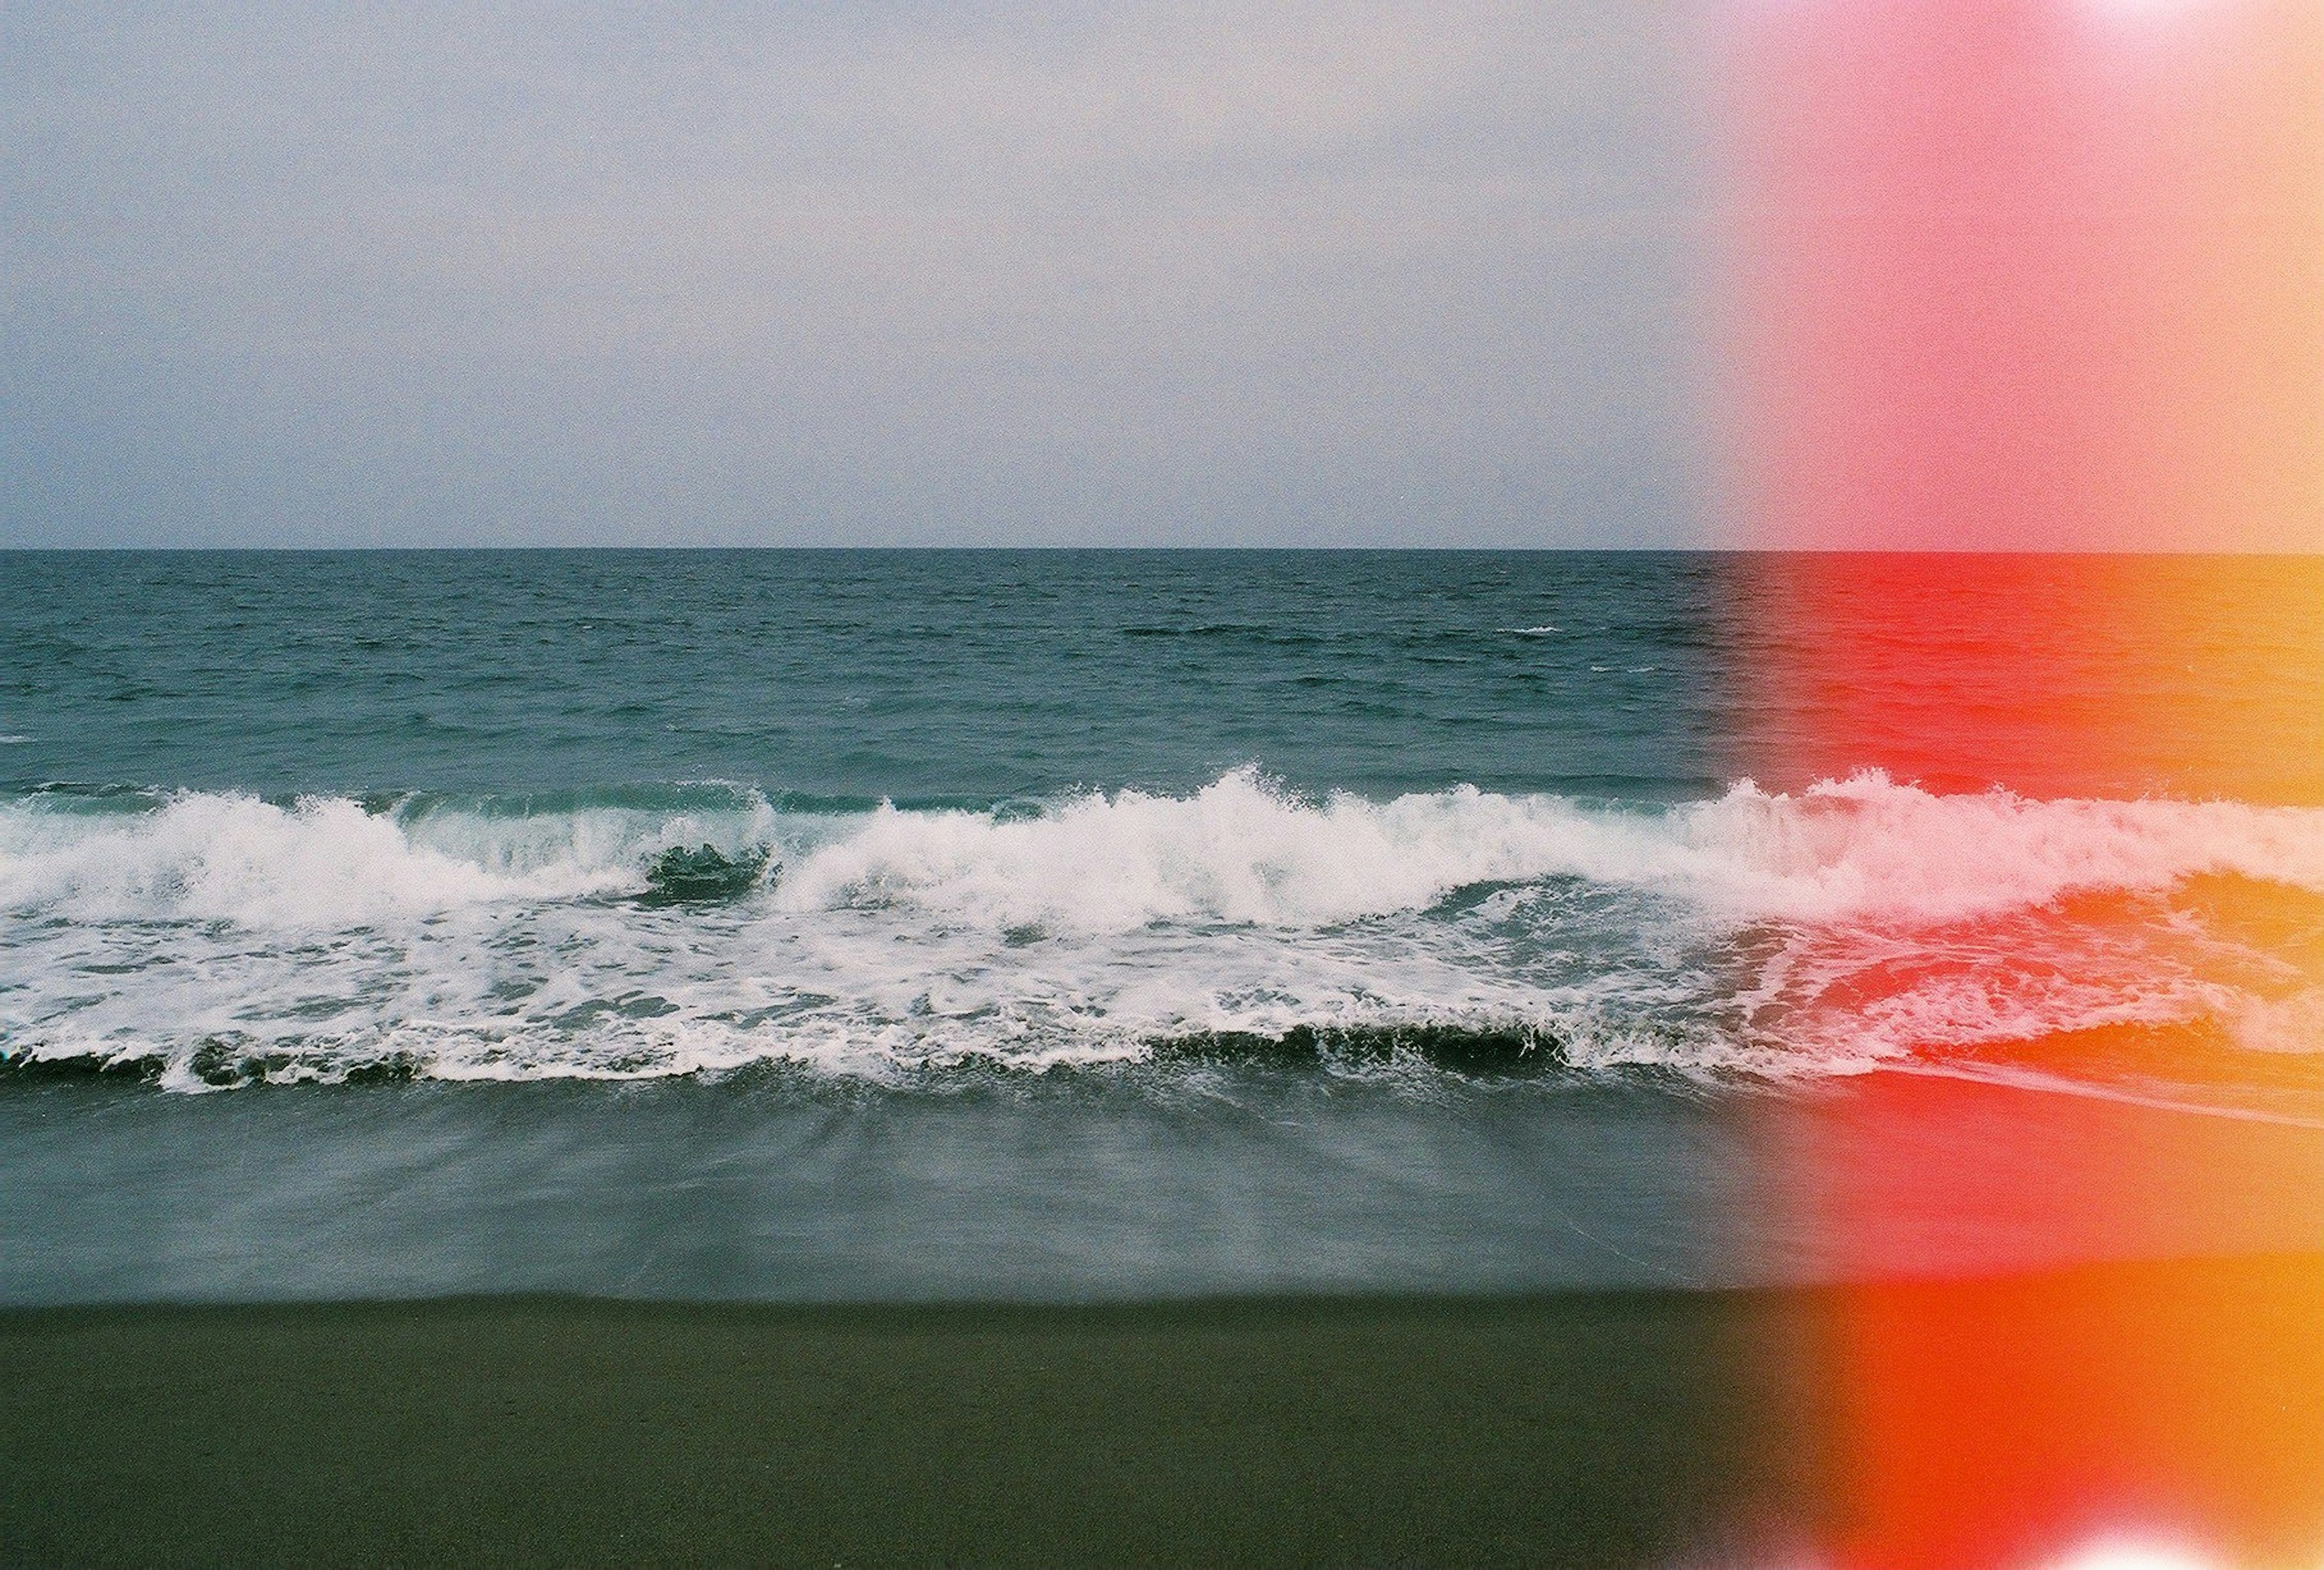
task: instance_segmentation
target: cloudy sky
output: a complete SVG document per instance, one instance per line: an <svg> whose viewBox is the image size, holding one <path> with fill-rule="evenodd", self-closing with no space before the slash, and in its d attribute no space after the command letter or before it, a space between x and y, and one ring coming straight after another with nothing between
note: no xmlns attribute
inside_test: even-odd
<svg viewBox="0 0 2324 1570"><path fill-rule="evenodd" d="M0 540L20 544L878 543L1690 544L1703 539L1702 131L1681 11L1637 0L1409 5L692 5L625 11L92 7L0 5Z"/></svg>

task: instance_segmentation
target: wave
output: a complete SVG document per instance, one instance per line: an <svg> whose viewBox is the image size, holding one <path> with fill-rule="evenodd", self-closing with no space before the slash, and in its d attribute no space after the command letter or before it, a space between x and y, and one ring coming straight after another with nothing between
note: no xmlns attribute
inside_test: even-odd
<svg viewBox="0 0 2324 1570"><path fill-rule="evenodd" d="M570 900L644 890L650 869L671 852L704 845L728 855L750 855L764 843L776 815L758 791L717 785L537 797L462 799L414 793L375 798L311 797L281 803L241 794L51 789L0 805L0 912L53 912L85 921L180 919L223 921L255 930L323 930L417 918L493 901Z"/></svg>
<svg viewBox="0 0 2324 1570"><path fill-rule="evenodd" d="M143 1064L182 1085L409 1072L451 1077L724 1072L773 1059L872 1074L976 1057L1028 1067L1165 1058L1191 1042L1333 1042L1335 1063L1373 1062L1371 1044L1458 1071L1652 1069L1705 1075L1830 1073L2093 1031L2190 1030L2247 1058L2307 1065L2324 1048L2324 813L2227 802L2061 800L1932 794L1868 773L1785 796L1742 782L1714 800L1643 808L1459 788L1387 800L1298 795L1247 769L1184 796L1124 790L970 808L803 802L722 782L529 796L261 799L238 794L52 788L0 801L0 1053L14 1061Z"/></svg>
<svg viewBox="0 0 2324 1570"><path fill-rule="evenodd" d="M1467 787L1379 804L1344 795L1306 802L1244 771L1184 799L1128 792L1072 799L1035 821L1001 822L981 814L878 812L842 842L821 849L787 881L785 899L795 910L875 900L991 925L1055 924L1082 931L1124 931L1156 921L1207 920L1307 927L1425 908L1468 886L1564 877L1665 892L1729 916L1812 921L1938 922L2005 911L2089 890L2157 890L2200 874L2236 874L2324 892L2324 813L2224 803L2028 801L2010 796L1938 797L1868 774L1789 798L1740 784L1720 800L1659 812L1590 808L1558 797L1502 797Z"/></svg>
<svg viewBox="0 0 2324 1570"><path fill-rule="evenodd" d="M2156 891L2202 875L2235 875L2324 894L2324 811L2220 802L2026 800L2006 793L1939 797L1869 772L1789 797L1742 782L1720 799L1660 810L1589 807L1555 796L1502 796L1466 787L1378 803L1345 794L1308 800L1243 769L1184 799L1127 790L1068 797L1035 811L946 809L784 812L756 790L719 784L508 798L308 798L287 803L209 793L33 794L0 807L0 910L62 909L76 915L199 917L259 926L329 926L511 899L549 900L646 891L671 854L701 848L757 866L784 849L778 899L789 910L899 905L972 924L1118 933L1164 921L1314 927L1427 908L1466 887L1563 878L1656 891L1734 918L1926 924L2010 911L2080 892Z"/></svg>

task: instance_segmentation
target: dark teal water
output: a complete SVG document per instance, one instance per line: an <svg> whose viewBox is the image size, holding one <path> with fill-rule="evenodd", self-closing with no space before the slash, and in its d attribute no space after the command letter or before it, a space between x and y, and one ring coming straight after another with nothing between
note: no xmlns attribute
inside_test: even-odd
<svg viewBox="0 0 2324 1570"><path fill-rule="evenodd" d="M1813 1241L1753 1231L1762 1181L1736 1109L1838 1094L1861 1076L1905 1072L2301 1130L2316 1122L2324 953L2218 916L2220 879L2324 901L2324 820L2314 808L2174 794L2167 770L2135 789L2044 759L2041 778L1996 779L1958 757L1930 777L1742 778L1820 724L1807 695L1758 679L1796 657L1764 562L1713 556L1492 553L637 552L0 554L0 1183L18 1197L0 1238L0 1298L575 1288L697 1295L982 1295L1731 1280L1809 1270ZM2126 1031L2204 1043L2200 1062L2053 1050ZM2193 680L2196 655L2144 647L2082 662ZM2318 673L2298 668L2271 701L2296 715ZM2045 595L2081 593L2075 565L2036 568Z"/></svg>
<svg viewBox="0 0 2324 1570"><path fill-rule="evenodd" d="M1483 552L488 551L484 552L16 554L0 577L0 778L16 789L55 780L259 792L535 792L716 779L835 803L982 804L1077 788L1191 790L1250 763L1300 789L1390 795L1452 786L1671 799L1719 790L1729 708L1722 663L1748 635L1729 623L1720 559L1712 556Z"/></svg>

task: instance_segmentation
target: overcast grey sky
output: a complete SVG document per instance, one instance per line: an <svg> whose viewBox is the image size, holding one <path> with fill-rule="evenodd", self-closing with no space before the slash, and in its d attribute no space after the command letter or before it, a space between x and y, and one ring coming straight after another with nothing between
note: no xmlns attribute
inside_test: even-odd
<svg viewBox="0 0 2324 1570"><path fill-rule="evenodd" d="M1702 334L1694 283L1704 186L1682 12L1645 0L1424 5L899 5L512 9L0 6L0 540L18 544L854 543L1685 545L1704 538L1695 402Z"/></svg>

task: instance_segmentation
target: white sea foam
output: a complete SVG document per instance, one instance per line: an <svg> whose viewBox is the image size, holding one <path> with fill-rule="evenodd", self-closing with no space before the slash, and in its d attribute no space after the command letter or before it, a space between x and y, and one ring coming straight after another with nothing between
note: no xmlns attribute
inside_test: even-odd
<svg viewBox="0 0 2324 1570"><path fill-rule="evenodd" d="M388 812L327 797L283 806L237 796L183 792L134 808L37 795L0 806L0 1043L18 1055L166 1057L188 1085L218 1061L261 1063L272 1077L332 1076L387 1057L441 1076L654 1074L723 1068L775 1057L872 1073L977 1052L1030 1066L1140 1056L1157 1037L1428 1024L1538 1031L1583 1067L1648 1063L1692 1071L1845 1072L1915 1051L1971 1049L2093 1026L2212 1023L2240 1046L2282 1056L2324 1051L2324 980L2300 954L2253 947L2181 898L2200 879L2244 879L2303 899L2324 896L2324 812L2218 803L1938 797L1868 774L1788 797L1741 784L1719 799L1664 809L1616 809L1460 789L1389 800L1305 799L1240 771L1185 798L1126 791L1062 799L1037 816L886 808L843 817L788 815L739 790L654 806L406 803ZM771 881L715 903L641 903L658 856L706 845L732 858L770 848ZM2100 922L2076 913L2087 899L2136 908Z"/></svg>
<svg viewBox="0 0 2324 1570"><path fill-rule="evenodd" d="M1725 915L1809 921L1939 922L2007 910L2086 891L2151 891L2202 873L2231 873L2324 892L2324 814L2224 803L2026 801L2011 796L1937 797L1869 774L1790 798L1742 784L1718 801L1658 814L1585 808L1556 797L1501 797L1466 787L1379 804L1342 796L1310 804L1239 771L1184 799L1124 793L1077 799L1037 820L999 823L982 814L881 812L847 838L817 851L784 884L791 909L891 901L987 925L1051 922L1086 931L1124 931L1150 922L1207 919L1294 926L1323 924L1424 908L1471 884L1565 877L1663 891Z"/></svg>
<svg viewBox="0 0 2324 1570"><path fill-rule="evenodd" d="M353 800L323 796L284 807L245 796L185 792L142 813L58 811L40 797L0 808L0 910L52 910L83 922L168 919L218 920L255 930L318 933L434 915L486 902L568 900L634 888L645 862L659 852L700 842L735 845L763 836L774 820L770 809L755 798L741 812L671 814L605 808L525 815L444 811L408 817L368 811Z"/></svg>

